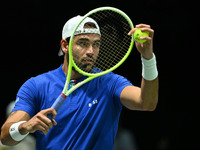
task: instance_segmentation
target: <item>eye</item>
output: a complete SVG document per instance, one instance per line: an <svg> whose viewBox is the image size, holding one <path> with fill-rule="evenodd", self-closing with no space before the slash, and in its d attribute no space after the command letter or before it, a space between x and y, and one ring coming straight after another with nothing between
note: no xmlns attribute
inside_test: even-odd
<svg viewBox="0 0 200 150"><path fill-rule="evenodd" d="M81 41L77 43L79 46L84 47L88 47L90 44L87 42Z"/></svg>
<svg viewBox="0 0 200 150"><path fill-rule="evenodd" d="M94 47L92 48L99 48L100 46L100 42L94 42L92 46Z"/></svg>

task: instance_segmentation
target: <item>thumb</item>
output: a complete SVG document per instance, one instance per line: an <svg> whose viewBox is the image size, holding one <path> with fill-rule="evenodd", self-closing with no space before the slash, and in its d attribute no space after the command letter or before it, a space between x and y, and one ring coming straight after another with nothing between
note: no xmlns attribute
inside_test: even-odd
<svg viewBox="0 0 200 150"><path fill-rule="evenodd" d="M53 125L57 125L57 122L53 119L52 118L52 123Z"/></svg>
<svg viewBox="0 0 200 150"><path fill-rule="evenodd" d="M52 118L55 118L57 115L57 113L55 109L53 108L49 108L45 110L44 111L44 115L47 116L50 114L52 114Z"/></svg>

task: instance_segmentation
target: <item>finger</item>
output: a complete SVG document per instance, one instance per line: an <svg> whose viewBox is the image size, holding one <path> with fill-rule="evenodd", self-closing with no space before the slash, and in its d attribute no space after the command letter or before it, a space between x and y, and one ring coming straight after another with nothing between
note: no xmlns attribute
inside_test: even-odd
<svg viewBox="0 0 200 150"><path fill-rule="evenodd" d="M50 127L46 124L43 122L41 122L41 124L37 126L37 130L39 130L45 134L46 135L49 131L51 127ZM53 119L51 120L52 124L53 125L57 125L57 122Z"/></svg>
<svg viewBox="0 0 200 150"><path fill-rule="evenodd" d="M50 119L55 118L57 115L57 113L55 109L53 108L47 108L49 109L42 110L41 113Z"/></svg>
<svg viewBox="0 0 200 150"><path fill-rule="evenodd" d="M141 28L141 31L146 32L144 31L148 32L150 37L153 37L154 33L154 30L150 28Z"/></svg>
<svg viewBox="0 0 200 150"><path fill-rule="evenodd" d="M47 116L48 114L52 113L53 114L54 113L55 115L56 112L54 108L47 108L49 109L45 109L41 111L41 113Z"/></svg>
<svg viewBox="0 0 200 150"><path fill-rule="evenodd" d="M57 112L56 111L53 107L52 110L53 117L54 119L57 115Z"/></svg>
<svg viewBox="0 0 200 150"><path fill-rule="evenodd" d="M135 26L137 27L135 28L143 28L143 27L147 28L151 28L151 26L146 24L139 24Z"/></svg>
<svg viewBox="0 0 200 150"><path fill-rule="evenodd" d="M144 40L151 41L152 39L153 38L149 37L143 36L145 37L140 37L141 40Z"/></svg>
<svg viewBox="0 0 200 150"><path fill-rule="evenodd" d="M57 122L53 119L52 118L52 123L53 125L57 125Z"/></svg>
<svg viewBox="0 0 200 150"><path fill-rule="evenodd" d="M138 29L136 28L134 28L130 30L128 34L129 36L133 34L135 31L136 30Z"/></svg>
<svg viewBox="0 0 200 150"><path fill-rule="evenodd" d="M49 129L50 128L46 128L41 125L39 125L37 126L37 130L38 130L42 132L46 135L48 133Z"/></svg>
<svg viewBox="0 0 200 150"><path fill-rule="evenodd" d="M37 130L38 130L42 131L45 135L49 132L50 128L48 125L43 122L41 122L41 124L37 126ZM53 119L52 118L52 123L53 125L57 125L57 122Z"/></svg>
<svg viewBox="0 0 200 150"><path fill-rule="evenodd" d="M28 130L30 133L34 133L35 131L39 130L45 134L48 132L49 128L47 125L40 120L36 121L34 124L30 124Z"/></svg>
<svg viewBox="0 0 200 150"><path fill-rule="evenodd" d="M154 31L155 30L151 29L150 25L140 24L141 25L136 25L136 27L130 30L128 34L129 36L133 34L138 28L141 28L141 31L145 31L149 32L150 36L152 37L154 33Z"/></svg>
<svg viewBox="0 0 200 150"><path fill-rule="evenodd" d="M41 125L44 126L46 128L48 127L48 128L52 128L53 124L52 124L52 121L46 116L42 114L42 115L39 115L38 118L41 121ZM45 126L45 125L47 125ZM46 126L48 126L46 127Z"/></svg>
<svg viewBox="0 0 200 150"><path fill-rule="evenodd" d="M48 109L42 111L44 111L44 115L47 116L48 114L52 114L54 119L57 115L57 113L55 109L54 108L50 108Z"/></svg>

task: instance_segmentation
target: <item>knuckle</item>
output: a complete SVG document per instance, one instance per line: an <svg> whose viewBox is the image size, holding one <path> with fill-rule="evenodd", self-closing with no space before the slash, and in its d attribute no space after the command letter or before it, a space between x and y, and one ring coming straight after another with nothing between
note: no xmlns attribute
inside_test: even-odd
<svg viewBox="0 0 200 150"><path fill-rule="evenodd" d="M39 113L34 116L37 118L41 117L41 114Z"/></svg>
<svg viewBox="0 0 200 150"><path fill-rule="evenodd" d="M51 120L48 120L47 123L50 127L51 124Z"/></svg>
<svg viewBox="0 0 200 150"><path fill-rule="evenodd" d="M40 121L38 120L36 120L34 124L34 126L36 126L40 125Z"/></svg>
<svg viewBox="0 0 200 150"><path fill-rule="evenodd" d="M39 112L35 115L37 118L41 118L41 116L42 116L44 111L43 110Z"/></svg>
<svg viewBox="0 0 200 150"><path fill-rule="evenodd" d="M51 107L50 109L49 107L49 109L52 113L55 109Z"/></svg>
<svg viewBox="0 0 200 150"><path fill-rule="evenodd" d="M55 110L54 115L57 116L57 112Z"/></svg>
<svg viewBox="0 0 200 150"><path fill-rule="evenodd" d="M39 113L43 114L45 111L46 110L41 110Z"/></svg>

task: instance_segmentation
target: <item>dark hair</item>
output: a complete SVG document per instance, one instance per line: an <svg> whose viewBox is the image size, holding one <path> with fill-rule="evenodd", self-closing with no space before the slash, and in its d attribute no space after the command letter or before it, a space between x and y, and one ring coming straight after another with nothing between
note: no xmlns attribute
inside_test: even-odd
<svg viewBox="0 0 200 150"><path fill-rule="evenodd" d="M84 24L84 28L97 28L95 24L91 22L88 22Z"/></svg>
<svg viewBox="0 0 200 150"><path fill-rule="evenodd" d="M68 43L69 44L70 37L69 37L65 39Z"/></svg>

